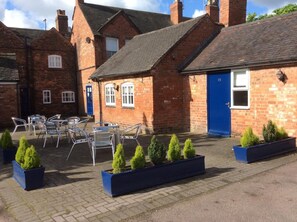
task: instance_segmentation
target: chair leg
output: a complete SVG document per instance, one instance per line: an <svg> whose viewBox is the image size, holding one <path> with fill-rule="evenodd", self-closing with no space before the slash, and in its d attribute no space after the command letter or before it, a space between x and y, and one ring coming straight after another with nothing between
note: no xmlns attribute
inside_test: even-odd
<svg viewBox="0 0 297 222"><path fill-rule="evenodd" d="M19 126L15 126L14 130L12 134L13 135L16 131L18 127Z"/></svg>
<svg viewBox="0 0 297 222"><path fill-rule="evenodd" d="M69 153L66 160L68 160L73 149L75 145L76 144L73 144Z"/></svg>
<svg viewBox="0 0 297 222"><path fill-rule="evenodd" d="M93 147L92 149L92 154L93 162L93 166L95 166L95 163L96 151Z"/></svg>
<svg viewBox="0 0 297 222"><path fill-rule="evenodd" d="M56 148L58 148L59 145L60 135L58 135Z"/></svg>
<svg viewBox="0 0 297 222"><path fill-rule="evenodd" d="M44 149L46 144L47 138L47 133L44 138L44 142L43 147Z"/></svg>

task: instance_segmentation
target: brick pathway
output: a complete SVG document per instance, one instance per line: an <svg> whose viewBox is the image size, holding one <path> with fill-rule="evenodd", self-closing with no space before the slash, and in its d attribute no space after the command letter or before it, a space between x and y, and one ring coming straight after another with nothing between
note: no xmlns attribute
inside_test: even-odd
<svg viewBox="0 0 297 222"><path fill-rule="evenodd" d="M231 145L237 144L239 140L232 138L210 138L204 135L197 135L188 133L178 134L180 141L184 142L186 138L191 137L198 154L206 155L206 174L201 176L186 179L181 181L160 186L115 198L110 197L104 194L101 182L100 170L111 168L112 155L110 150L102 150L97 152L96 166L92 167L90 154L86 145L75 148L68 162L66 158L71 146L65 138L62 142L60 148L56 149L54 143L49 143L46 148L42 149L42 142L28 136L30 143L35 144L38 151L41 155L43 164L46 168L45 181L45 186L41 189L28 192L23 190L11 177L11 165L0 165L0 199L9 215L17 221L27 222L42 221L53 221L57 222L68 221L96 221L109 222L125 220L145 212L163 207L228 185L252 176L297 160L296 153L286 155L276 158L247 165L235 162ZM125 146L126 159L131 159L136 145L133 141ZM145 148L149 144L150 136L141 136L140 142ZM170 136L164 134L160 139L168 144ZM18 133L12 138L17 139L22 133Z"/></svg>

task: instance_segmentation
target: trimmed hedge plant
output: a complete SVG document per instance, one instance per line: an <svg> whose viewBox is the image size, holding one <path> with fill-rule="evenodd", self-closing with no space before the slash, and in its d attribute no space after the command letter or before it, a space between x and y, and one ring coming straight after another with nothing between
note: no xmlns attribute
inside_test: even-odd
<svg viewBox="0 0 297 222"><path fill-rule="evenodd" d="M26 149L30 147L30 146L25 136L23 136L20 138L19 145L18 149L16 153L15 159L20 165L24 163L24 158L26 153Z"/></svg>
<svg viewBox="0 0 297 222"><path fill-rule="evenodd" d="M146 163L145 158L144 152L142 146L138 145L136 148L135 153L133 157L130 162L131 166L131 168L132 170L144 168Z"/></svg>
<svg viewBox="0 0 297 222"><path fill-rule="evenodd" d="M13 144L12 139L10 133L10 132L7 128L2 135L1 138L1 145L2 149L11 149L15 148Z"/></svg>
<svg viewBox="0 0 297 222"><path fill-rule="evenodd" d="M173 134L170 141L169 146L168 152L167 154L167 158L168 160L173 162L181 159L181 150L178 138L175 134Z"/></svg>
<svg viewBox="0 0 297 222"><path fill-rule="evenodd" d="M245 131L243 135L240 140L240 143L242 147L248 147L259 144L259 137L254 134L253 131L251 127L248 127Z"/></svg>
<svg viewBox="0 0 297 222"><path fill-rule="evenodd" d="M183 153L184 159L189 159L195 157L196 153L196 151L193 147L193 145L191 139L188 138L185 142L183 150Z"/></svg>
<svg viewBox="0 0 297 222"><path fill-rule="evenodd" d="M148 147L148 155L150 160L154 165L158 165L163 163L165 161L166 157L166 148L164 144L159 141L158 140L155 135L154 135L151 140L151 142L149 146Z"/></svg>
<svg viewBox="0 0 297 222"><path fill-rule="evenodd" d="M26 152L24 157L24 161L21 165L21 167L25 170L27 170L40 167L40 158L33 145L32 145L26 149Z"/></svg>
<svg viewBox="0 0 297 222"><path fill-rule="evenodd" d="M125 158L124 149L122 144L118 144L114 156L112 164L113 172L115 174L123 172L125 168L126 164Z"/></svg>

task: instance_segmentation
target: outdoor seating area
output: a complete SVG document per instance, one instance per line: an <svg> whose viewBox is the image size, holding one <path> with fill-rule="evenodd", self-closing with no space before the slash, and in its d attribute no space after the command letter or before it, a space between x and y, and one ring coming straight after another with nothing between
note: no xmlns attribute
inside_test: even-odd
<svg viewBox="0 0 297 222"><path fill-rule="evenodd" d="M79 149L78 146L89 149L92 162L94 167L96 160L96 151L103 149L111 149L111 158L113 157L117 144L126 142L124 140L134 140L138 144L140 144L137 138L141 131L142 124L141 123L126 127L121 127L118 123L104 122L90 122L88 117L83 117L73 116L65 118L58 114L47 118L45 115L35 114L28 116L27 120L12 117L15 127L12 133L12 135L16 132L21 130L39 141L42 140L42 144L38 143L38 146L45 148L54 144L55 148L59 148L61 142L69 144L70 149L68 155L64 157L68 161L71 157L72 153L75 152L75 149Z"/></svg>

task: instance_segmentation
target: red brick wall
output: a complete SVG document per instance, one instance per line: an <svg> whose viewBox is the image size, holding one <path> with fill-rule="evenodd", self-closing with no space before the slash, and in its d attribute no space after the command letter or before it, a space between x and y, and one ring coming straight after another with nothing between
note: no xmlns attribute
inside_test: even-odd
<svg viewBox="0 0 297 222"><path fill-rule="evenodd" d="M274 68L252 69L250 72L250 103L251 105L249 110L232 110L232 134L241 134L247 126L251 126L258 135L262 135L262 130L263 124L267 124L267 120L272 120L280 127L284 127L290 136L297 136L297 78L296 74L297 70L297 66L290 67L282 67L281 70L285 73L288 78L286 85L277 79L276 74L278 67Z"/></svg>
<svg viewBox="0 0 297 222"><path fill-rule="evenodd" d="M0 119L0 128L8 127L9 126L13 125L13 123L11 119L11 117L18 117L18 100L17 93L18 95L17 89L17 85L15 84L6 84L0 83L0 114L1 112Z"/></svg>
<svg viewBox="0 0 297 222"><path fill-rule="evenodd" d="M172 50L163 58L161 62L154 71L154 131L171 131L184 130L184 116L188 114L189 111L184 109L183 101L184 99L183 95L188 89L184 87L182 75L178 71L178 66L189 57L198 46L212 35L214 31L219 29L220 27L214 24L207 16L201 23Z"/></svg>
<svg viewBox="0 0 297 222"><path fill-rule="evenodd" d="M263 124L267 124L268 120L272 120L280 127L284 127L290 136L297 136L297 75L296 77L297 66L262 68L250 70L250 109L245 110L233 109L231 111L231 130L233 135L241 135L248 126L251 126L256 134L261 136ZM207 87L206 74L201 75L195 75L184 78L185 90L188 85L188 89L184 92L185 101L184 105L189 112L185 114L187 130L207 132ZM276 74L279 68L285 73L288 79L286 85L277 79Z"/></svg>
<svg viewBox="0 0 297 222"><path fill-rule="evenodd" d="M37 113L49 116L59 113L65 116L76 115L77 113L77 103L70 103L68 104L62 103L62 91L72 91L76 93L76 84L75 53L73 46L54 29L52 29L32 43L33 79L34 95L33 93L35 113ZM58 55L62 57L62 68L48 68L48 55ZM43 97L42 90L51 90L51 104L43 104Z"/></svg>
<svg viewBox="0 0 297 222"><path fill-rule="evenodd" d="M247 4L247 0L220 0L220 23L224 24L226 26L231 26L244 23L246 22L246 16Z"/></svg>
<svg viewBox="0 0 297 222"><path fill-rule="evenodd" d="M151 129L153 128L153 90L152 92L153 84L153 77L142 77L138 78L128 78L101 82L102 102L102 114L103 112L102 121L113 122L117 123L122 126L133 125L133 124L142 123L146 128ZM134 84L134 88L135 108L128 108L122 107L121 89L121 85L127 82ZM105 104L104 91L105 85L110 83L115 84L119 86L119 90L115 91L116 101L116 107L106 106ZM96 115L96 121L99 121L99 115ZM95 102L99 109L99 103Z"/></svg>
<svg viewBox="0 0 297 222"><path fill-rule="evenodd" d="M115 18L103 29L100 37L94 37L93 33L85 19L83 14L80 8L76 6L73 22L73 28L71 40L72 44L76 46L78 65L78 82L79 114L86 114L86 96L85 91L86 85L90 83L89 78L92 73L101 65L107 60L106 54L105 37L113 37L119 39L119 49L125 45L125 40L133 38L135 35L139 34L133 25L122 15ZM93 93L94 96L93 101L99 100L98 93ZM95 115L98 115L99 111L98 106L94 106ZM90 43L85 42L87 37L91 39Z"/></svg>

